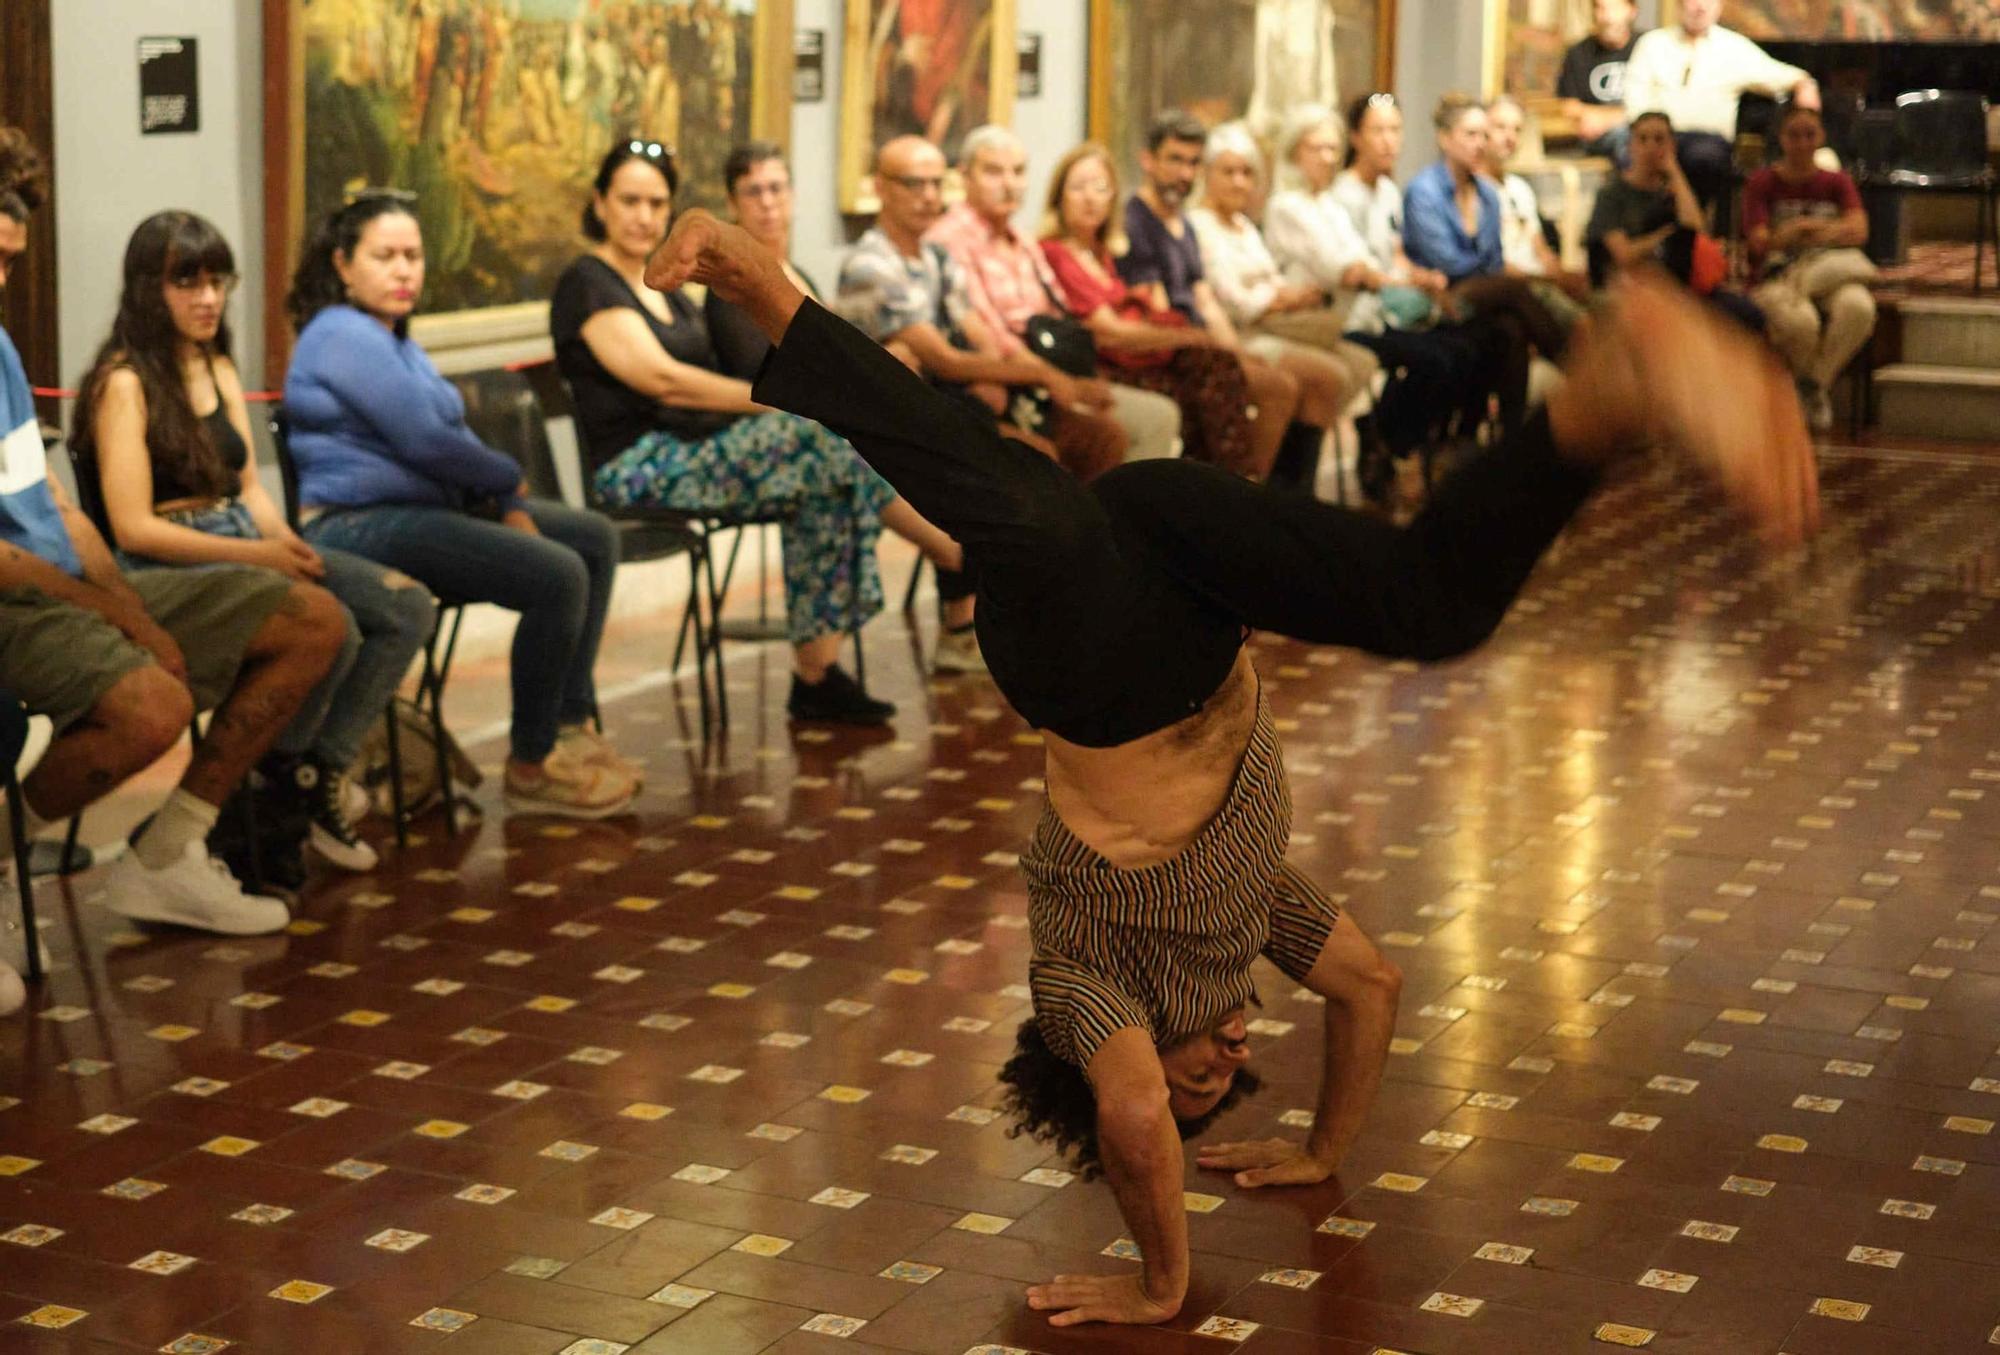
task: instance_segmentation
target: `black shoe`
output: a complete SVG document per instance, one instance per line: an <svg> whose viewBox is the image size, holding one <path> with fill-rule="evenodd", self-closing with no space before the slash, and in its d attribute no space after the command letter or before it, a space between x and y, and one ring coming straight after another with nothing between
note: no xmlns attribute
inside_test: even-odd
<svg viewBox="0 0 2000 1355"><path fill-rule="evenodd" d="M339 776L310 753L292 767L291 795L307 821L306 835L315 853L331 864L345 871L358 873L373 870L379 863L378 853L347 822L341 810Z"/></svg>
<svg viewBox="0 0 2000 1355"><path fill-rule="evenodd" d="M806 684L795 673L788 701L788 712L794 720L870 726L885 724L895 715L895 705L873 698L836 663L829 667L824 678L816 684Z"/></svg>
<svg viewBox="0 0 2000 1355"><path fill-rule="evenodd" d="M261 893L283 892L296 895L307 879L303 856L304 822L288 804L290 797L266 779L261 766L221 805L217 822L205 839L209 852L227 865L246 888ZM253 817L255 838L250 834Z"/></svg>

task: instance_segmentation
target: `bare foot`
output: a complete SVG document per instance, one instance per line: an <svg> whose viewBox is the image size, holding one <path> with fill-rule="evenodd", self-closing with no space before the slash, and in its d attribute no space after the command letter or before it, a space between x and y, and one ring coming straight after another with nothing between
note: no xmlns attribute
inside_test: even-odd
<svg viewBox="0 0 2000 1355"><path fill-rule="evenodd" d="M1794 384L1773 355L1737 325L1722 319L1672 283L1637 278L1623 287L1611 313L1582 332L1566 367L1566 385L1548 401L1557 443L1577 459L1602 460L1638 445L1663 445L1695 462L1754 520L1766 540L1777 546L1794 545L1818 528L1817 464Z"/></svg>

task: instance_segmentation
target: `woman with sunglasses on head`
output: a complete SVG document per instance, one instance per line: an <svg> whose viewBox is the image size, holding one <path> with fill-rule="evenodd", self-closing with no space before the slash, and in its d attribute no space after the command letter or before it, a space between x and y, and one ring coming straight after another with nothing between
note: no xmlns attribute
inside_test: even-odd
<svg viewBox="0 0 2000 1355"><path fill-rule="evenodd" d="M680 176L670 150L634 140L616 145L601 161L582 225L594 247L564 270L551 300L550 321L556 361L571 390L595 490L605 503L621 507L653 506L690 512L753 512L782 509L783 566L794 671L787 711L797 720L879 726L895 714L893 704L875 699L835 661L844 634L882 609L883 597L874 544L884 525L914 542L943 570L963 565L958 546L915 512L836 435L821 425L752 401L749 380L727 373L701 308L684 292L655 293L643 285L644 260L666 235Z"/></svg>
<svg viewBox="0 0 2000 1355"><path fill-rule="evenodd" d="M381 715L435 621L431 594L411 578L354 554L317 550L300 539L259 477L242 383L232 359L225 304L237 280L231 247L211 223L191 213L167 210L137 226L125 252L122 293L112 331L82 382L71 445L82 474L94 467L115 544L134 566L241 564L260 566L329 589L350 614L350 633L342 654L259 766L274 813L260 815L263 873L275 884L295 888L304 878L292 824L327 862L349 871L372 870L378 855L353 829L367 799L346 780L367 730Z"/></svg>
<svg viewBox="0 0 2000 1355"><path fill-rule="evenodd" d="M379 192L360 196L323 221L303 250L286 305L299 333L284 391L306 539L319 548L349 551L408 574L442 595L499 605L520 614L512 649L513 718L505 780L506 803L522 811L597 819L626 810L640 785L642 769L619 756L597 730L593 672L618 558L618 532L604 516L529 496L518 463L481 443L466 425L463 399L407 333L424 281L424 245L410 195Z"/></svg>

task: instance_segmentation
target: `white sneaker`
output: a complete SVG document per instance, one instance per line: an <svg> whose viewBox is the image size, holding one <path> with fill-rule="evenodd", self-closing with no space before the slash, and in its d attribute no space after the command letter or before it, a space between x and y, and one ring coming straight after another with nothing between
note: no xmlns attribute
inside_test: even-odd
<svg viewBox="0 0 2000 1355"><path fill-rule="evenodd" d="M132 851L112 863L104 875L104 905L111 911L135 920L166 923L229 935L260 935L284 930L290 920L289 911L280 899L246 893L226 864L210 856L204 843L195 841L180 860L160 870L148 870Z"/></svg>
<svg viewBox="0 0 2000 1355"><path fill-rule="evenodd" d="M25 985L19 973L8 963L0 960L0 1017L11 1015L21 1009L25 1004L27 995Z"/></svg>

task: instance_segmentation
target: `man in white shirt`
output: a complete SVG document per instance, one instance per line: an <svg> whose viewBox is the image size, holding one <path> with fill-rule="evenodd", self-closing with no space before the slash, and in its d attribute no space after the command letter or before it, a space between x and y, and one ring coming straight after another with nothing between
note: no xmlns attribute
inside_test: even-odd
<svg viewBox="0 0 2000 1355"><path fill-rule="evenodd" d="M1738 100L1745 91L1784 96L1807 107L1819 107L1819 87L1807 71L1772 58L1747 37L1717 24L1722 0L1682 0L1679 25L1663 27L1643 35L1634 46L1625 74L1625 109L1630 118L1651 110L1665 113L1675 130L1678 161L1703 205L1712 203L1729 181Z"/></svg>

